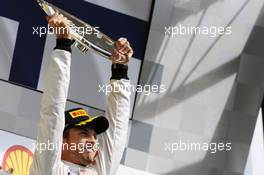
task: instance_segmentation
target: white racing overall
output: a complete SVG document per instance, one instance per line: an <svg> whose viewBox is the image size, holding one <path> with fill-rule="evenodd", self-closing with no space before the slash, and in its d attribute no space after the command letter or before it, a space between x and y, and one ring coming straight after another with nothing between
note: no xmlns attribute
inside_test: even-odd
<svg viewBox="0 0 264 175"><path fill-rule="evenodd" d="M40 151L37 146L36 147L31 168L30 169L30 175L114 175L118 169L125 146L128 124L130 108L130 93L129 88L120 88L119 91L111 91L108 97L105 117L109 120L109 129L104 133L98 135L99 149L99 153L96 159L96 164L85 167L61 160L61 147L59 146L57 149ZM53 143L54 145L62 145L63 133L65 122L64 114L70 79L71 53L65 50L55 49L52 53L45 82L45 86L41 104L40 119L38 130L36 145L43 143ZM112 88L119 86L126 87L130 85L130 81L125 79L117 80L113 80L109 81Z"/></svg>

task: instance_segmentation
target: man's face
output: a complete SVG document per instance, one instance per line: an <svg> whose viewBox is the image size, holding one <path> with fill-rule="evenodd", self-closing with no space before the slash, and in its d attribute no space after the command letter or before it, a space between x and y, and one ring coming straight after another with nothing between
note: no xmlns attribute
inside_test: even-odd
<svg viewBox="0 0 264 175"><path fill-rule="evenodd" d="M79 164L85 166L94 163L97 152L99 148L96 139L96 134L94 130L95 129L81 127L77 127L75 128L71 128L69 131L68 137L63 139L64 148L65 150L65 144L69 145L67 151L63 150L63 153L71 160L66 160L74 163Z"/></svg>

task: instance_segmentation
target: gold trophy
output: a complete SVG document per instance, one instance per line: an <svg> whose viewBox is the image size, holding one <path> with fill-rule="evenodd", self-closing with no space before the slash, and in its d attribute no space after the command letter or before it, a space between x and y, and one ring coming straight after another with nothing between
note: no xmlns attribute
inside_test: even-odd
<svg viewBox="0 0 264 175"><path fill-rule="evenodd" d="M57 12L61 14L70 20L71 22L69 29L73 39L75 40L74 46L78 48L81 52L85 53L90 49L94 50L97 53L110 60L112 59L110 58L112 53L115 48L115 41L113 40L109 37L98 30L98 28L92 26L77 18L65 11L59 8L54 5L43 0L37 0L38 3L45 12L46 14L50 16ZM82 31L80 33L79 29L88 29L92 29L93 32L92 32L88 34L86 32Z"/></svg>

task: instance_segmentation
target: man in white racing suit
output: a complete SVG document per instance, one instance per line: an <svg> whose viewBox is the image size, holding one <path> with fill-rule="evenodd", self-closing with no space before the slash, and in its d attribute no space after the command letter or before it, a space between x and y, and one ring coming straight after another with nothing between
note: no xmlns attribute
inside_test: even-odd
<svg viewBox="0 0 264 175"><path fill-rule="evenodd" d="M128 67L126 63L134 52L125 38L120 38L116 43L116 48L112 55L112 76L110 82L110 86L116 91L111 91L108 97L105 117L101 116L91 116L82 108L73 109L65 112L65 108L70 79L71 51L71 47L72 41L69 32L64 33L56 33L57 38L55 47L52 53L45 82L45 87L41 103L40 120L38 130L36 146L32 164L30 170L30 175L114 175L118 169L125 146L128 124L130 108L130 83L127 74ZM62 27L68 27L69 21L61 15L57 14L47 18L49 25L55 28ZM118 64L119 60L126 60L125 64Z"/></svg>

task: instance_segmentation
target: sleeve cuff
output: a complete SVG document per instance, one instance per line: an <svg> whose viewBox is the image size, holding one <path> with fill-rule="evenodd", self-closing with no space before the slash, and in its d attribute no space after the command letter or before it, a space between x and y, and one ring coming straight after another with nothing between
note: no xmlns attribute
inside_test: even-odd
<svg viewBox="0 0 264 175"><path fill-rule="evenodd" d="M121 79L125 79L129 80L127 73L128 71L128 65L120 64L112 64L111 71L112 69L112 75L111 79L119 80Z"/></svg>
<svg viewBox="0 0 264 175"><path fill-rule="evenodd" d="M56 41L56 45L54 49L54 50L57 49L63 50L67 51L71 53L72 51L71 46L74 42L74 40L72 40L64 38L57 38Z"/></svg>

